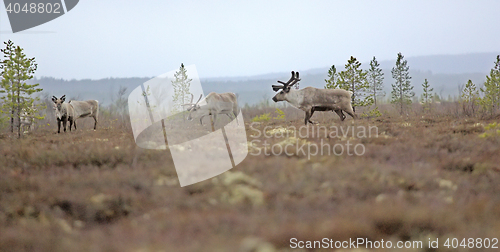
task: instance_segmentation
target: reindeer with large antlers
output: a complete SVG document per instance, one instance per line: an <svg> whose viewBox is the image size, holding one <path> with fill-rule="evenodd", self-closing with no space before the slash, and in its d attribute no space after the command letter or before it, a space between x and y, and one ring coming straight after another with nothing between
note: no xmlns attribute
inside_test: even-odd
<svg viewBox="0 0 500 252"><path fill-rule="evenodd" d="M196 103L193 103L194 94L191 94L191 102L183 105L184 106L190 106L187 110L189 113L187 119L189 120L193 120L193 118L200 118L200 124L203 125L202 120L205 116L213 115L213 121L216 122L217 116L219 114L225 114L232 120L237 117L238 111L238 107L236 95L233 93L224 93L218 94L214 92L210 92L205 98L206 105L200 106L199 103L203 95L201 95Z"/></svg>
<svg viewBox="0 0 500 252"><path fill-rule="evenodd" d="M298 90L291 89L292 86L296 84L301 80L299 77L299 72L292 71L292 76L286 83L278 80L282 85L272 85L273 90L276 92L282 90L271 99L275 102L282 101L286 101L295 107L305 111L305 124L309 123L314 124L318 123L310 120L315 111L335 111L339 116L342 122L346 117L342 111L345 112L354 118L356 118L351 103L351 97L353 92L341 89L320 89L312 87L308 87Z"/></svg>

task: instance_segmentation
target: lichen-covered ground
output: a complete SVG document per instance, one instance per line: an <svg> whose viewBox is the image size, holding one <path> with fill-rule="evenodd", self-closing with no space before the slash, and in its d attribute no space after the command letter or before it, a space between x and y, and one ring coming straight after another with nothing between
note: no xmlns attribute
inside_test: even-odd
<svg viewBox="0 0 500 252"><path fill-rule="evenodd" d="M144 150L137 148L130 131L103 125L96 132L82 125L77 132L54 134L53 126L38 129L18 141L3 133L0 140L0 251L286 251L301 251L291 248L290 238L300 241L313 241L327 238L336 241L364 238L374 241L422 241L425 248L430 240L439 239L439 251L446 251L444 244L447 238L500 238L500 135L492 124L499 119L485 120L436 116L392 117L340 121L331 115L312 118L320 121L320 125L309 125L309 131L300 132L303 119L289 120L273 119L259 123L246 122L250 154L235 168L215 178L186 187L180 187L169 150ZM358 153L337 155L348 143L357 148ZM329 153L314 154L314 146L331 146ZM371 127L377 128L377 134L363 136L361 130ZM355 129L355 134L338 135L348 129ZM297 149L296 145L305 145L304 150ZM468 250L460 247L451 251Z"/></svg>

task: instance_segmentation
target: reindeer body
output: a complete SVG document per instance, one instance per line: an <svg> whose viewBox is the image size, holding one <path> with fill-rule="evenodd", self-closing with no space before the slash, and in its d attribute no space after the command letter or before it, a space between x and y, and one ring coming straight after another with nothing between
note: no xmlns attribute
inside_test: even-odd
<svg viewBox="0 0 500 252"><path fill-rule="evenodd" d="M292 78L286 83L279 81L278 82L284 85L273 85L273 90L276 91L282 90L272 98L274 102L282 101L286 101L297 108L298 108L306 112L305 124L309 123L316 124L310 120L315 111L335 111L339 116L342 122L345 118L345 115L341 112L344 111L354 118L356 117L351 104L351 98L353 92L341 89L321 89L310 87L298 90L293 90L289 88L301 80L299 78L299 73L292 72Z"/></svg>
<svg viewBox="0 0 500 252"><path fill-rule="evenodd" d="M93 117L95 122L94 127L94 131L96 128L98 120L99 108L98 102L97 100L77 101L73 101L73 100L68 103L73 107L74 111L74 120L75 130L76 128L76 119L80 118L89 117Z"/></svg>
<svg viewBox="0 0 500 252"><path fill-rule="evenodd" d="M30 113L25 109L24 108L20 116L20 126L22 131L24 132L27 126L28 131L30 131L31 127L32 126L34 122L34 118L33 114ZM30 112L34 113L33 108L32 106L32 111Z"/></svg>
<svg viewBox="0 0 500 252"><path fill-rule="evenodd" d="M60 133L60 127L62 122L63 126L64 132L66 132L66 124L69 120L69 130L70 132L72 127L74 123L75 131L77 128L75 119L86 117L93 117L95 121L94 130L95 130L97 125L98 119L97 119L99 111L98 100L76 101L71 101L68 103L64 103L65 99L65 94L61 98L57 98L53 95L52 101L54 102L54 106L56 117L58 124L58 133Z"/></svg>
<svg viewBox="0 0 500 252"><path fill-rule="evenodd" d="M200 106L198 103L202 96L201 96L197 103L193 104L191 99L191 103L184 105L192 105L188 110L190 112L187 119L191 120L194 118L200 118L200 124L203 125L202 121L203 117L212 115L215 123L218 114L225 114L231 119L237 118L238 110L238 105L236 95L233 93L223 93L219 94L212 92L205 97L206 105Z"/></svg>

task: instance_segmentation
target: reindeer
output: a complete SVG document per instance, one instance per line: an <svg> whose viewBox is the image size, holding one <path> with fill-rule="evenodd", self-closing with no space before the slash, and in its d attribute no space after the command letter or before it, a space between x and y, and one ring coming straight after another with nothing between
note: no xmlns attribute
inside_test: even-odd
<svg viewBox="0 0 500 252"><path fill-rule="evenodd" d="M72 100L68 103L73 107L74 111L74 126L76 131L76 119L80 118L89 117L93 117L95 122L94 125L94 130L96 130L97 124L98 123L99 105L97 100L78 101L74 101Z"/></svg>
<svg viewBox="0 0 500 252"><path fill-rule="evenodd" d="M75 129L77 129L76 123L76 119L86 117L93 117L95 121L94 130L95 130L97 125L98 119L97 119L99 111L98 102L97 100L77 101L69 101L68 103L64 103L65 99L65 94L59 99L53 96L52 100L55 104L54 108L56 116L58 123L58 133L60 133L60 125L62 121L65 133L66 131L66 124L69 120L69 128L70 132L73 124Z"/></svg>
<svg viewBox="0 0 500 252"><path fill-rule="evenodd" d="M31 107L32 108L26 108L22 109L22 111L20 115L20 126L22 131L24 132L27 126L27 131L29 132L34 122L34 115L36 112L36 110L33 103Z"/></svg>
<svg viewBox="0 0 500 252"><path fill-rule="evenodd" d="M54 104L55 113L58 125L58 132L56 133L60 133L61 121L63 125L64 132L66 132L66 125L69 120L69 131L71 131L72 125L74 123L75 117L75 112L73 106L68 103L64 103L65 99L65 95L62 96L62 97L58 99L57 97L53 96L52 100ZM75 125L75 130L76 128L76 123Z"/></svg>
<svg viewBox="0 0 500 252"><path fill-rule="evenodd" d="M191 102L183 105L184 106L191 106L186 110L190 112L189 113L187 119L191 121L194 118L200 118L200 124L203 125L202 120L205 116L213 115L213 121L215 122L218 114L226 114L231 120L237 117L238 111L238 107L236 95L233 93L223 93L219 94L212 92L205 97L206 105L200 106L198 104L203 96L201 95L196 103L193 103L194 94L191 94Z"/></svg>
<svg viewBox="0 0 500 252"><path fill-rule="evenodd" d="M278 80L282 85L272 85L273 90L276 92L282 90L271 99L275 102L282 101L287 101L292 105L304 111L305 111L305 126L308 122L312 124L317 124L317 122L312 122L310 119L315 111L335 111L339 116L342 122L346 117L342 111L348 113L351 117L356 118L351 103L352 92L341 89L319 89L311 87L307 87L299 90L292 90L291 87L300 81L299 76L299 72L292 71L292 76L286 83Z"/></svg>

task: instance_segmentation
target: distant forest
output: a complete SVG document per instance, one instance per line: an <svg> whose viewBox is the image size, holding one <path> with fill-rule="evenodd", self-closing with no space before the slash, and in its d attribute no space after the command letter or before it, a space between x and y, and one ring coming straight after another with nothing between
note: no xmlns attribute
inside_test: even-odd
<svg viewBox="0 0 500 252"><path fill-rule="evenodd" d="M411 81L415 92L418 96L422 93L421 85L426 78L433 89L442 99L454 98L459 96L459 91L470 78L478 87L482 85L494 64L497 53L478 53L474 54L428 56L416 57L408 57L408 64L410 68ZM108 78L96 80L87 79L77 80L67 80L50 77L35 78L29 82L39 83L44 90L44 96L48 97L65 95L70 99L78 100L93 99L99 100L101 104L105 106L111 104L116 98L120 87L127 88L126 95L138 86L154 77L114 78ZM233 92L237 94L241 106L258 104L264 102L271 102L270 99L274 94L270 86L278 80L288 80L290 72L276 73L255 76L241 77L213 78L200 79L205 95L211 92ZM300 88L310 86L320 88L324 87L329 65L322 68L301 71L301 77ZM388 95L391 89L391 85L394 81L391 75L391 69L394 65L394 61L380 61L384 74L384 89ZM339 71L343 69L345 62L339 62L335 64ZM366 69L369 63L363 63L362 68ZM166 72L174 69L166 69Z"/></svg>

